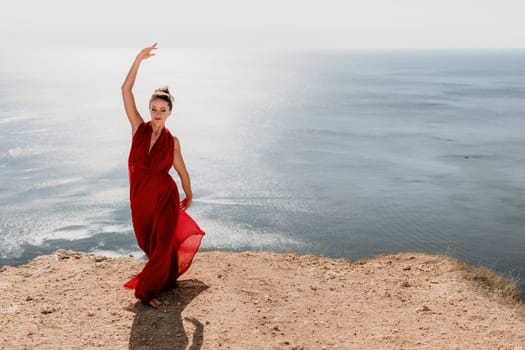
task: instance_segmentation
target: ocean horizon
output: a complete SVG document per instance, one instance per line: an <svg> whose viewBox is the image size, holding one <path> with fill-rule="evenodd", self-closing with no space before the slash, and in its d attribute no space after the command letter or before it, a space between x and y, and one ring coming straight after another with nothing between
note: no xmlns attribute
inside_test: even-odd
<svg viewBox="0 0 525 350"><path fill-rule="evenodd" d="M503 275L517 279L525 296L525 151L525 50L280 50L160 49L156 56L142 63L134 90L139 112L149 121L148 101L153 89L167 84L175 96L173 112L166 125L179 139L192 182L194 201L189 213L206 233L201 248L233 251L262 250L310 254L354 260L378 255L409 251L452 255L474 265L484 265ZM120 95L120 87L138 49L21 49L18 53L0 56L0 265L20 265L40 255L63 248L113 256L142 255L136 244L129 212L127 160L132 136Z"/></svg>

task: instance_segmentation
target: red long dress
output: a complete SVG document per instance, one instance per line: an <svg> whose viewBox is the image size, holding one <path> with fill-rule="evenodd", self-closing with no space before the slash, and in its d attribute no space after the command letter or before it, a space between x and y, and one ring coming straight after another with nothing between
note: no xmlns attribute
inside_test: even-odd
<svg viewBox="0 0 525 350"><path fill-rule="evenodd" d="M191 264L193 257L199 248L204 233L188 214L179 208L179 193L175 182L169 172L173 163L174 143L173 137L167 128L164 129L148 154L152 132L151 120L141 124L134 135L128 161L130 188L130 204L133 227L139 247L145 252L148 260L143 270L124 285L127 289L135 289L135 296L140 300L145 303L158 296L161 292L174 286L177 278L187 271Z"/></svg>

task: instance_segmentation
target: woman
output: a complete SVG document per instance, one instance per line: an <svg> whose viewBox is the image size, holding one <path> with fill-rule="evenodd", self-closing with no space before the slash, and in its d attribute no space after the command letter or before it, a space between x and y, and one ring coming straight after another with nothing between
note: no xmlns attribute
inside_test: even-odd
<svg viewBox="0 0 525 350"><path fill-rule="evenodd" d="M137 56L122 86L122 93L126 114L132 127L132 143L128 161L130 188L130 204L133 227L139 247L144 251L148 260L143 270L124 285L127 289L135 289L135 296L142 302L158 309L163 305L157 298L161 292L176 286L176 279L188 269L199 246L204 233L184 211L191 205L192 195L190 180L181 152L179 141L165 127L165 121L171 115L173 98L167 87L155 90L149 102L151 121L145 122L137 110L132 90L141 61L156 55L152 52L157 49L157 43L142 50ZM176 183L168 172L173 166L181 180L185 198L179 202L179 195Z"/></svg>

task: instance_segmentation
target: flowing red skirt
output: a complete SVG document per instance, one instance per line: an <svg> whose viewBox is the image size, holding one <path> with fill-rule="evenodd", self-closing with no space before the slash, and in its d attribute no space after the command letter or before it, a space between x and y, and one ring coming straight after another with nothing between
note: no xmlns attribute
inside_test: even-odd
<svg viewBox="0 0 525 350"><path fill-rule="evenodd" d="M149 147L152 128L149 122L141 125L136 132L133 138L128 164L130 184L130 203L133 226L139 247L143 250L148 259L144 269L130 280L123 285L127 288L135 290L135 296L145 303L156 297L163 291L174 287L177 279L188 270L205 234L188 214L179 208L179 193L175 182L169 173L173 160L173 138L166 128L149 152Z"/></svg>

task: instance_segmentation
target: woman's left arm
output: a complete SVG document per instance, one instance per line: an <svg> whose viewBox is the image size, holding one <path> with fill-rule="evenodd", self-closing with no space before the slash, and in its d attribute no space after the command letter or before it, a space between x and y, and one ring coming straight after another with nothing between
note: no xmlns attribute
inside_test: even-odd
<svg viewBox="0 0 525 350"><path fill-rule="evenodd" d="M174 136L174 149L173 166L175 169L181 180L182 187L185 194L185 198L181 201L179 205L182 210L185 210L190 207L192 199L192 194L190 178L187 170L182 156L180 144L177 138Z"/></svg>

